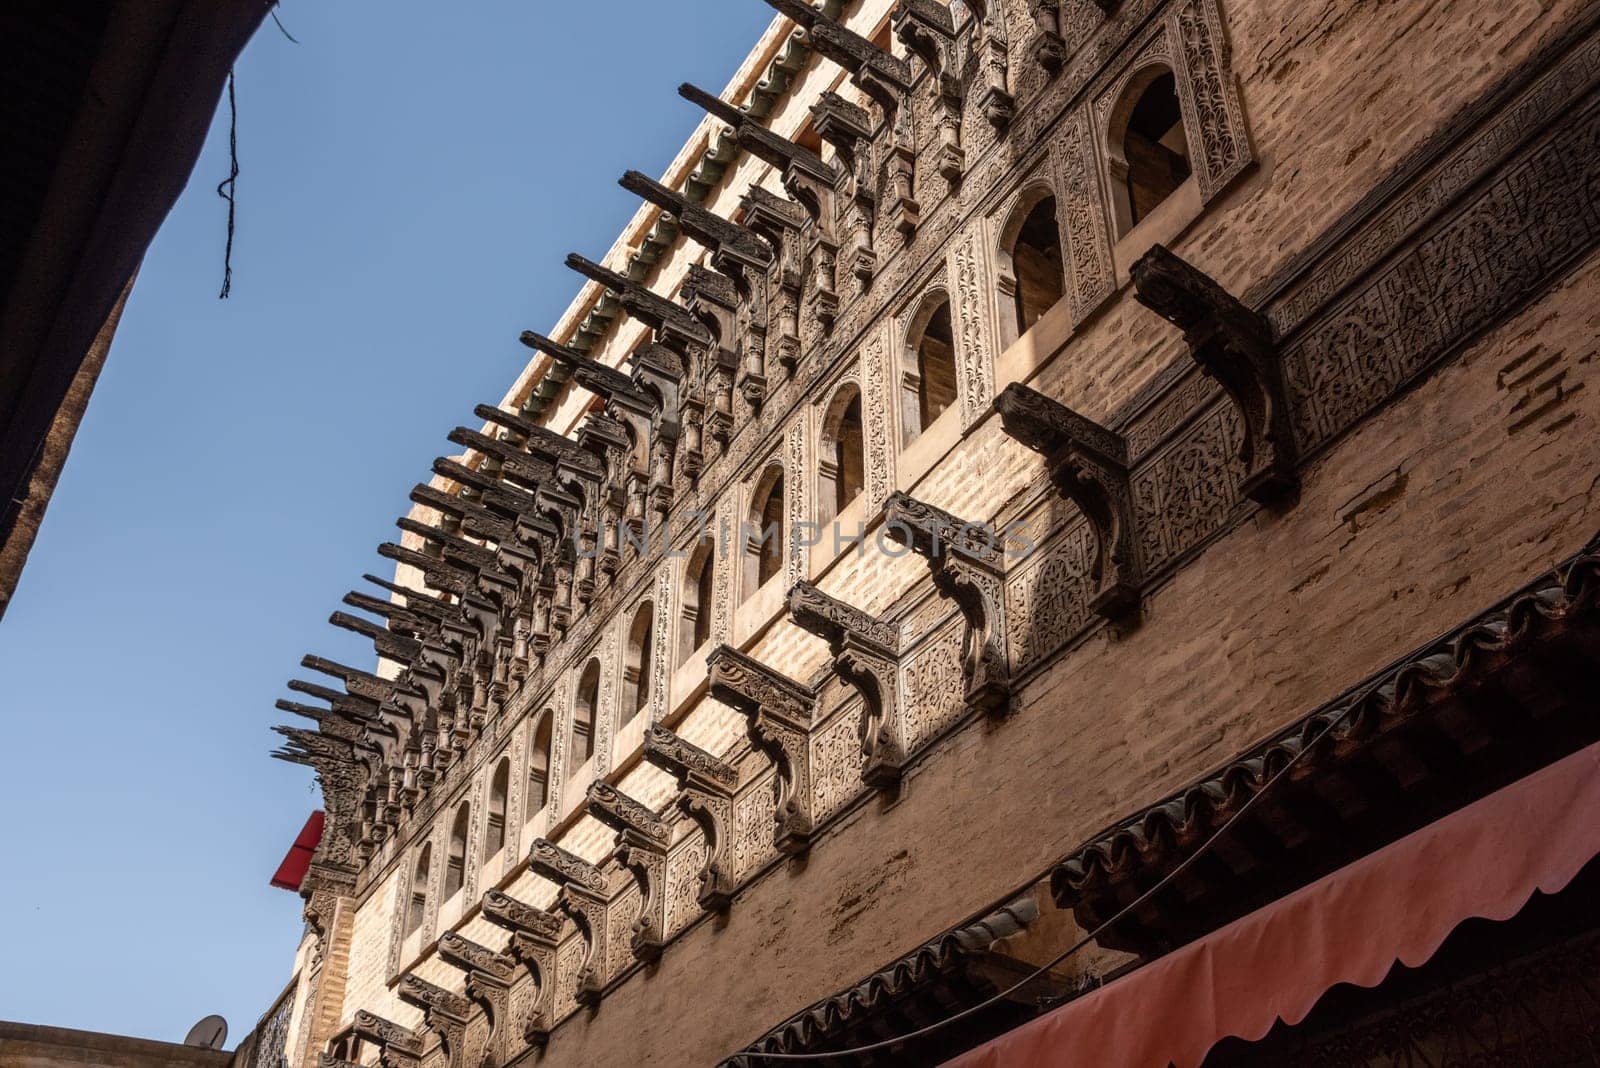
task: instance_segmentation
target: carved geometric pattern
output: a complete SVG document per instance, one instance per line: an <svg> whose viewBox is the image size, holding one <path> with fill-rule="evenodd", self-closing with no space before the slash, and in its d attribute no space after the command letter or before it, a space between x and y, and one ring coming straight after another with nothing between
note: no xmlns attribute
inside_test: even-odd
<svg viewBox="0 0 1600 1068"><path fill-rule="evenodd" d="M486 770L476 778L471 792L470 805L469 829L463 887L465 900L474 900L478 895L477 889L481 857L481 844L486 816L484 798Z"/></svg>
<svg viewBox="0 0 1600 1068"><path fill-rule="evenodd" d="M1238 502L1243 473L1237 456L1241 434L1238 415L1233 405L1224 400L1218 403L1181 438L1174 440L1140 466L1134 477L1134 493L1141 550L1153 573L1223 526Z"/></svg>
<svg viewBox="0 0 1600 1068"><path fill-rule="evenodd" d="M411 887L415 864L409 853L396 870L394 877L395 883L390 915L389 938L386 958L385 977L393 977L400 969L406 915L409 910Z"/></svg>
<svg viewBox="0 0 1600 1068"><path fill-rule="evenodd" d="M784 491L788 498L788 529L785 533L787 584L791 585L806 577L808 570L808 548L800 534L810 515L808 500L811 469L806 461L806 428L804 420L797 420L790 428L787 435L785 484Z"/></svg>
<svg viewBox="0 0 1600 1068"><path fill-rule="evenodd" d="M909 749L915 750L961 716L965 710L966 683L963 662L964 623L958 618L946 624L938 633L921 644L905 661L902 668L902 693L907 711L906 728Z"/></svg>
<svg viewBox="0 0 1600 1068"><path fill-rule="evenodd" d="M892 369L885 338L885 328L881 326L869 333L864 341L861 359L865 381L864 398L866 433L867 487L867 514L875 514L893 489L896 452L893 441L894 427L899 425L895 412L894 392L891 388Z"/></svg>
<svg viewBox="0 0 1600 1068"><path fill-rule="evenodd" d="M556 997L554 1014L558 1021L577 1009L577 991L580 978L579 974L588 952L582 937L569 939L558 950L556 972Z"/></svg>
<svg viewBox="0 0 1600 1068"><path fill-rule="evenodd" d="M755 780L740 794L735 807L735 824L733 850L733 861L736 881L742 882L777 855L772 833L776 815L777 775L770 771Z"/></svg>
<svg viewBox="0 0 1600 1068"><path fill-rule="evenodd" d="M1092 533L1087 523L1079 520L1057 535L1046 547L1035 553L1007 578L1007 615L1008 643L1013 664L1019 670L1050 654L1088 626L1093 618L1088 608L1093 586L1089 576L1094 549Z"/></svg>
<svg viewBox="0 0 1600 1068"><path fill-rule="evenodd" d="M1596 194L1600 184L1600 106L1591 106L1556 134L1525 155L1477 194L1475 200L1325 316L1285 352L1285 369L1301 435L1310 449L1332 439L1466 338L1516 306L1570 260L1592 248L1600 236Z"/></svg>
<svg viewBox="0 0 1600 1068"><path fill-rule="evenodd" d="M702 834L697 831L688 835L672 853L668 860L666 880L666 934L670 939L700 915L702 910L697 897L700 888L701 872L705 865L708 854L707 844Z"/></svg>
<svg viewBox="0 0 1600 1068"><path fill-rule="evenodd" d="M613 743L619 700L618 671L618 632L613 626L607 634L600 653L602 669L598 708L594 711L595 753L595 774L598 778L608 773L611 767Z"/></svg>
<svg viewBox="0 0 1600 1068"><path fill-rule="evenodd" d="M547 782L548 797L547 806L547 826L554 826L559 821L561 813L561 800L565 783L567 743L572 714L569 704L568 681L564 676L557 685L548 705L553 719L550 736L552 749Z"/></svg>
<svg viewBox="0 0 1600 1068"><path fill-rule="evenodd" d="M604 978L608 980L622 971L633 960L629 950L630 931L640 912L641 894L638 886L630 884L620 891L606 910L607 936L607 964Z"/></svg>
<svg viewBox="0 0 1600 1068"><path fill-rule="evenodd" d="M527 749L529 733L532 728L532 718L524 717L514 735L510 750L510 768L504 826L505 839L501 875L508 874L520 859L520 838L524 822L522 809L525 784L527 780Z"/></svg>
<svg viewBox="0 0 1600 1068"><path fill-rule="evenodd" d="M1227 40L1215 0L1188 0L1169 15L1169 33L1177 45L1172 54L1180 98L1192 137L1198 134L1196 169L1203 203L1208 202L1252 162Z"/></svg>
<svg viewBox="0 0 1600 1068"><path fill-rule="evenodd" d="M855 796L861 789L861 773L865 759L859 737L857 702L848 702L828 726L812 736L813 756L814 818L820 823Z"/></svg>
<svg viewBox="0 0 1600 1068"><path fill-rule="evenodd" d="M672 569L669 562L660 567L655 586L654 617L652 622L654 647L651 654L651 669L649 707L649 723L658 723L668 709L668 667L672 653L673 624L677 617L673 600Z"/></svg>
<svg viewBox="0 0 1600 1068"><path fill-rule="evenodd" d="M1080 108L1065 119L1051 145L1051 159L1059 194L1057 211L1062 221L1068 257L1069 278L1068 295L1074 324L1081 322L1115 291L1112 253L1092 134L1084 109Z"/></svg>
<svg viewBox="0 0 1600 1068"><path fill-rule="evenodd" d="M956 321L953 326L959 364L958 387L963 427L970 426L988 413L993 394L993 346L991 342L990 287L987 280L987 258L984 253L983 219L975 218L971 231L953 244L949 257L949 277L953 280L952 305Z"/></svg>

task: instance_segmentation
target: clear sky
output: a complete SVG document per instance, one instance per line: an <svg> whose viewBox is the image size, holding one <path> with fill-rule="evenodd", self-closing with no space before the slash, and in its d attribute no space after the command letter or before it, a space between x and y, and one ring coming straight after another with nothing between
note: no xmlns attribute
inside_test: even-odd
<svg viewBox="0 0 1600 1068"><path fill-rule="evenodd" d="M601 256L638 203L614 183L629 166L659 175L700 116L674 90L685 79L720 90L773 15L761 0L478 1L447 5L391 0L285 0L280 12L294 45L268 19L237 64L239 179L232 299L218 301L226 209L213 190L228 171L225 100L190 183L152 245L14 600L0 628L0 810L8 825L0 858L0 1018L178 1040L201 1015L221 1012L241 1038L289 979L302 902L267 882L317 799L309 770L269 759L275 699L307 650L358 663L371 649L324 622L363 572L390 567L375 553L435 456L457 451L444 437L477 403L498 401L526 357L517 333L553 326L579 281L560 261L569 250Z"/></svg>

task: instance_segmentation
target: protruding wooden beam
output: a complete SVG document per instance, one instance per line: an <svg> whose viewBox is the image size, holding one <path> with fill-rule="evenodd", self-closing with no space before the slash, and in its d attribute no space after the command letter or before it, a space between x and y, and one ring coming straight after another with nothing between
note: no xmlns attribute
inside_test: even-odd
<svg viewBox="0 0 1600 1068"><path fill-rule="evenodd" d="M806 851L814 828L809 734L815 713L816 695L810 689L728 645L718 645L707 658L711 695L745 715L752 742L771 757L777 769L780 787L774 829L775 845L782 852L793 855Z"/></svg>
<svg viewBox="0 0 1600 1068"><path fill-rule="evenodd" d="M1004 609L1004 551L996 532L987 524L968 522L897 490L886 502L884 534L928 559L934 585L941 595L956 601L968 628L962 658L967 706L990 716L1004 716L1009 710L1009 660L1005 646Z"/></svg>
<svg viewBox="0 0 1600 1068"><path fill-rule="evenodd" d="M863 708L858 733L865 761L861 774L864 782L876 789L893 789L900 781L910 744L898 699L899 640L898 627L832 597L803 579L790 589L786 603L791 618L800 627L828 642L835 671L863 697Z"/></svg>
<svg viewBox="0 0 1600 1068"><path fill-rule="evenodd" d="M1130 268L1138 301L1182 330L1195 363L1221 384L1238 411L1243 430L1238 455L1245 472L1239 491L1260 503L1277 503L1293 497L1299 489L1298 450L1280 355L1269 322L1223 289L1217 282L1157 243Z"/></svg>
<svg viewBox="0 0 1600 1068"><path fill-rule="evenodd" d="M700 873L700 886L696 897L702 907L712 911L724 911L731 902L736 886L731 861L730 846L733 830L733 797L739 780L738 769L657 724L646 728L644 743L644 759L676 776L680 790L676 805L699 825L707 843L707 857Z"/></svg>
<svg viewBox="0 0 1600 1068"><path fill-rule="evenodd" d="M1087 579L1092 589L1090 608L1107 619L1137 621L1145 582L1130 475L1127 444L1123 436L1105 428L1035 390L1013 382L993 402L1007 434L1046 458L1052 483L1062 495L1076 504L1088 522L1096 546Z"/></svg>
<svg viewBox="0 0 1600 1068"><path fill-rule="evenodd" d="M753 231L720 216L638 171L630 170L619 180L622 187L675 216L686 234L713 252L713 266L733 278L741 280L746 270L765 273L774 259L771 246Z"/></svg>
<svg viewBox="0 0 1600 1068"><path fill-rule="evenodd" d="M640 891L640 908L632 928L630 948L636 958L648 962L659 959L666 940L666 900L665 886L667 850L671 843L671 824L644 804L605 782L595 781L587 788L586 808L590 815L617 832L616 858L633 876Z"/></svg>

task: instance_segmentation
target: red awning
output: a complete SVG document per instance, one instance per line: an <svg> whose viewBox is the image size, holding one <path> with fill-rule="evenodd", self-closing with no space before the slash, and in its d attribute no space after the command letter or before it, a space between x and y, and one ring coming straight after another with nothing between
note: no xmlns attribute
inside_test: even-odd
<svg viewBox="0 0 1600 1068"><path fill-rule="evenodd" d="M1559 892L1600 852L1600 750L1598 743L1490 795L1105 986L946 1063L957 1068L1029 1068L1080 1064L1108 1068L1153 1068L1198 1066L1212 1047L1227 1036L1257 1041L1280 1019L1291 1025L1301 1022L1324 993L1340 982L1371 988L1383 980L1396 960L1413 968L1429 960L1452 930L1469 918L1503 921L1517 914L1536 891Z"/></svg>
<svg viewBox="0 0 1600 1068"><path fill-rule="evenodd" d="M311 814L288 852L270 881L271 886L298 892L308 870L314 851L321 839L324 823L324 811L318 810Z"/></svg>

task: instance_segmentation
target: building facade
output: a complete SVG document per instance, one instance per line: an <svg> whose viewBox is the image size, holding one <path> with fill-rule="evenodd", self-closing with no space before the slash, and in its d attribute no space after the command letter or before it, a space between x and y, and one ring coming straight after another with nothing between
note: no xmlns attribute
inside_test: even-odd
<svg viewBox="0 0 1600 1068"><path fill-rule="evenodd" d="M1464 890L1487 884L1470 866L1380 904L1391 919L1435 892L1446 926L1348 931L1261 990L1217 994L1204 1021L1160 1003L1160 977L1254 923L1327 942L1319 920L1354 871L1402 871L1420 841L1493 841L1478 823L1592 755L1600 621L1597 323L1600 289L1600 8L1575 0L1368 4L1271 0L772 0L779 15L721 94L682 89L707 116L662 177L624 176L644 205L603 257L569 256L583 287L504 398L458 429L382 556L396 566L332 619L374 640L376 667L306 657L281 755L317 770L327 821L302 887L308 923L290 985L235 1058L242 1065L653 1065L817 1063L1278 1063L1401 1064L1413 1045L1450 1058L1492 1040L1534 1063L1591 1063L1596 1015L1560 1008L1593 1003L1599 944L1572 895L1590 886L1586 847L1549 828L1491 909ZM1149 1039L1113 1055L1106 1034ZM1509 1003L1524 1029L1488 1024Z"/></svg>

